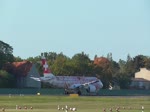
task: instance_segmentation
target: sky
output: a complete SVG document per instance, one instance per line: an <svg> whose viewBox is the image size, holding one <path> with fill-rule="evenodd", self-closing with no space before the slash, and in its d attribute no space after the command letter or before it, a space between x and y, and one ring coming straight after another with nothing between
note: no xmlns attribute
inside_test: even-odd
<svg viewBox="0 0 150 112"><path fill-rule="evenodd" d="M39 56L43 52L54 52L59 53L61 52L65 55L71 58L75 54L83 52L88 55L93 60L95 55L99 56L104 56L106 57L108 53L112 53L112 56L115 61L118 61L119 59L126 60L128 54L132 57L134 57L141 54L146 56L150 56L150 0L0 0L0 40L8 44L13 47L13 55L18 56L24 59L31 57Z"/></svg>

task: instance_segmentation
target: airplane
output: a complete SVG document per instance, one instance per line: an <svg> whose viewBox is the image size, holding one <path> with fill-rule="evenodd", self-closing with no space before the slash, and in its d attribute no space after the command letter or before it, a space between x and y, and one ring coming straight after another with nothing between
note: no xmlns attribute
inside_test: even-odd
<svg viewBox="0 0 150 112"><path fill-rule="evenodd" d="M36 80L41 81L41 82L49 84L49 86L56 88L63 88L65 92L65 94L71 94L73 93L81 95L82 94L81 91L83 89L85 89L87 93L98 93L98 92L103 86L103 85L100 79L99 79L95 77L76 76L56 76L52 74L48 66L46 58L43 55L41 59L42 60L42 64L44 71L43 75L45 76L39 78L38 80L36 77Z"/></svg>

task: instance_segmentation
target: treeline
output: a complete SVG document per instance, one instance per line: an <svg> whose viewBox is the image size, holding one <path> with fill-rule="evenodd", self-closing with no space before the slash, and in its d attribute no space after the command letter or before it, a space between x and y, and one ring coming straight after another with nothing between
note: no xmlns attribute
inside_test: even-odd
<svg viewBox="0 0 150 112"><path fill-rule="evenodd" d="M95 60L98 59L101 61L95 62L94 59L92 61L89 57L87 53L86 55L84 52L76 54L71 58L68 57L62 53L56 54L58 53L52 52L45 52L40 54L43 55L47 58L48 64L53 74L58 75L65 75L69 76L73 75L80 76L95 76L101 79L104 85L104 88L109 88L109 85L112 84L112 85L116 84L120 86L120 88L124 88L122 89L128 88L131 82L131 78L133 78L135 73L135 72L139 71L139 69L144 67L148 69L150 69L150 57L145 56L141 55L136 56L133 58L129 55L127 56L127 60L121 60L120 58L119 62L114 61L111 53L108 53L107 57L99 57L95 56ZM41 56L36 56L38 57L31 57L26 60L28 60L34 62L40 62L41 58ZM39 70L40 74L42 74L42 68L40 64L41 63L37 63L37 66Z"/></svg>
<svg viewBox="0 0 150 112"><path fill-rule="evenodd" d="M97 57L95 54L95 59L91 60L87 54L83 52L75 54L74 56L70 58L63 54L64 53L48 52L44 52L40 55L35 57L30 57L26 59L24 59L32 62L36 64L40 74L42 75L42 67L40 63L41 59L41 55L43 55L45 56L48 62L49 67L53 74L58 75L65 75L69 76L73 75L80 76L95 76L99 78L100 78L104 85L104 88L108 88L110 84L114 85L115 84L119 85L122 89L128 88L131 82L131 78L133 78L136 71L137 72L142 67L144 67L148 69L150 69L150 57L142 55L139 55L132 58L129 54L126 60L124 60L120 59L119 62L114 61L111 53L108 53L107 57ZM20 58L21 57L14 57L12 53L13 49L11 46L1 41L0 42L0 53L3 55L0 55L0 82L0 87L4 86L4 82L7 85L9 85L4 87L10 87L14 86L9 82L14 83L12 82L16 80L12 80L13 78L11 74L7 73L8 72L2 73L4 72L2 69L3 65L7 62L9 62L20 61L25 60ZM96 59L100 59L100 61L95 61ZM3 77L7 75L9 77ZM8 82L6 81L11 80Z"/></svg>

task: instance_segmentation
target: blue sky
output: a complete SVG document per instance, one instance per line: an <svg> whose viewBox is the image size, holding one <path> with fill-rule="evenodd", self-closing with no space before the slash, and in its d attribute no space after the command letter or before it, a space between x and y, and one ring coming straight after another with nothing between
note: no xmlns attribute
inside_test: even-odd
<svg viewBox="0 0 150 112"><path fill-rule="evenodd" d="M129 54L133 57L140 54L150 56L150 0L0 0L0 40L1 40L9 44L14 48L13 52L14 56L19 56L24 59L30 57L38 56L42 52L54 52L58 53L63 52L67 56L71 58L74 54L84 52L89 55L90 58L93 59L95 55L102 56L107 56L107 54L111 52L114 60L117 61L120 59L126 60L127 55Z"/></svg>

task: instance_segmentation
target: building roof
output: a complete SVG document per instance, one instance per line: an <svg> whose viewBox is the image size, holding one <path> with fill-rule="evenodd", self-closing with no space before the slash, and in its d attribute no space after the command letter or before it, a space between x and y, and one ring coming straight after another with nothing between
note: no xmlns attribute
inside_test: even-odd
<svg viewBox="0 0 150 112"><path fill-rule="evenodd" d="M24 76L28 75L28 73L30 70L32 66L32 63L28 61L23 61L21 62L13 62L12 64L8 63L5 67L5 70L15 75L20 76Z"/></svg>
<svg viewBox="0 0 150 112"><path fill-rule="evenodd" d="M98 57L94 59L94 64L98 65L102 63L109 63L109 60L107 58L103 57Z"/></svg>

